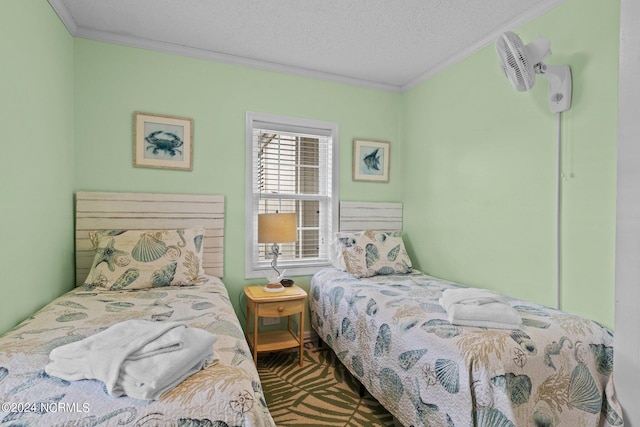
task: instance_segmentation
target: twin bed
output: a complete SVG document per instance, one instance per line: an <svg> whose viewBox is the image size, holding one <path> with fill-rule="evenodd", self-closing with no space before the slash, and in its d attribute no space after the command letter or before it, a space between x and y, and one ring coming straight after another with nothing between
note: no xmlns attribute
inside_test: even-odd
<svg viewBox="0 0 640 427"><path fill-rule="evenodd" d="M76 196L76 262L78 287L58 298L0 338L0 426L83 426L87 425L150 426L275 426L262 393L260 381L241 327L222 282L223 264L224 196L78 192ZM405 426L619 426L624 424L613 386L613 336L608 329L592 321L524 301L510 300L522 319L521 327L510 330L452 326L438 301L444 290L462 286L407 269L401 253L389 251L402 274L377 274L359 279L340 268L327 268L312 277L309 300L312 327L335 352L346 368ZM214 361L154 401L109 396L102 382L95 380L67 381L45 373L51 350L93 335L127 319L142 319L154 322L175 321L216 334ZM178 232L175 244L164 244L159 261L169 257L170 276L187 266L181 277L191 277L198 285L176 286L166 280L167 265L150 275L153 286L137 286L128 255L112 251L121 234L109 230L132 230L141 236L134 258L151 256L162 235L204 226L204 241L194 236L195 247L189 246L184 232ZM397 230L402 228L402 209L400 204L341 204L341 225L344 242L350 242L349 233L364 229ZM203 258L197 264L183 254L199 250ZM96 250L107 257L101 261L95 258ZM395 235L382 233L382 240ZM377 272L388 273L385 266Z"/></svg>
<svg viewBox="0 0 640 427"><path fill-rule="evenodd" d="M611 331L595 322L525 301L508 300L522 318L522 325L512 330L451 325L439 301L445 289L459 289L463 286L413 271L398 274L374 274L370 277L356 278L342 267L323 270L312 277L309 301L312 327L362 385L405 426L468 426L493 427L526 426L623 426L622 413L613 388L613 337ZM394 230L401 228L402 207L386 205L376 214L378 204L354 204L343 202L341 206L341 241L348 246L357 247L363 229ZM367 265L388 252L397 271L404 271L404 262L398 262L396 252L373 248L366 251ZM393 238L394 233L371 233L373 246ZM347 258L347 269L354 269ZM384 273L389 266L378 267ZM367 276L365 270L355 272Z"/></svg>
<svg viewBox="0 0 640 427"><path fill-rule="evenodd" d="M275 426L263 396L258 374L225 286L219 278L223 275L224 196L78 192L76 196L76 262L78 287L55 300L0 338L0 426L88 426L92 425L145 426ZM154 322L178 322L216 334L213 362L154 401L109 396L102 382L95 380L68 381L45 373L51 350L62 345L82 340L128 319L142 319ZM181 260L196 273L198 285L176 286L161 281L150 287L126 283L110 277L109 259L99 264L106 269L85 285L85 280L94 266L96 232L103 230L131 230L137 235L145 235L146 251L140 256L149 257L149 242L162 247L161 236L170 235L170 230L196 229L204 226L204 240L195 239L202 258L195 266L193 258L184 257L197 249L189 250L188 236L178 232L175 244L167 244L162 253L172 270L180 269ZM110 252L114 274L118 271L118 263L127 263L125 277L131 276L133 261ZM111 232L102 248L103 253L109 251L109 242L123 235Z"/></svg>

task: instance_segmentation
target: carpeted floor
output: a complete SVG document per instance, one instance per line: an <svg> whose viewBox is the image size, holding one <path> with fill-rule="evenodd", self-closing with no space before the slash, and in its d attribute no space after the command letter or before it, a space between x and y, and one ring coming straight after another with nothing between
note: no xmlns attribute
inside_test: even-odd
<svg viewBox="0 0 640 427"><path fill-rule="evenodd" d="M361 398L359 394L359 384L341 364L333 352L327 348L312 348L304 349L304 367L299 366L297 352L282 352L259 355L257 365L268 407L278 427L299 426L394 426L393 418L378 402L367 393Z"/></svg>

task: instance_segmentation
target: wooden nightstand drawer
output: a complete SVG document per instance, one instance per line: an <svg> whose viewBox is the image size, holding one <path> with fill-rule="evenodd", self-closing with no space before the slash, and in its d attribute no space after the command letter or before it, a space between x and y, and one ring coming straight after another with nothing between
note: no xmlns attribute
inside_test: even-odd
<svg viewBox="0 0 640 427"><path fill-rule="evenodd" d="M269 317L276 317L287 316L293 314L299 313L303 310L304 298L296 301L287 301L264 303L258 304L257 311L258 316Z"/></svg>

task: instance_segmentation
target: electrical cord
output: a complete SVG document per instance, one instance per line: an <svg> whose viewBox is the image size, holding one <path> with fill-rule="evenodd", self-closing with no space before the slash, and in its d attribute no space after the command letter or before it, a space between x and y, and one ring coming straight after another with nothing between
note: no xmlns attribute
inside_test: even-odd
<svg viewBox="0 0 640 427"><path fill-rule="evenodd" d="M563 197L562 190L562 183L564 176L562 170L562 144L561 123L562 113L558 111L557 116L557 195L556 206L557 210L556 215L556 294L556 308L560 310L561 308L562 272L562 201Z"/></svg>

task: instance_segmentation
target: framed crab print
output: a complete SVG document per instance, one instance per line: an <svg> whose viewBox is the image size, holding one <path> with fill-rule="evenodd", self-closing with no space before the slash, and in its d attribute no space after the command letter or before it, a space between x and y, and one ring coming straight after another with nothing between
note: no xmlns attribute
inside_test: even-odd
<svg viewBox="0 0 640 427"><path fill-rule="evenodd" d="M390 148L390 143L386 141L382 141L354 139L353 152L353 181L389 182Z"/></svg>
<svg viewBox="0 0 640 427"><path fill-rule="evenodd" d="M189 118L134 112L134 166L143 167L188 170L192 170L193 164L193 120Z"/></svg>

